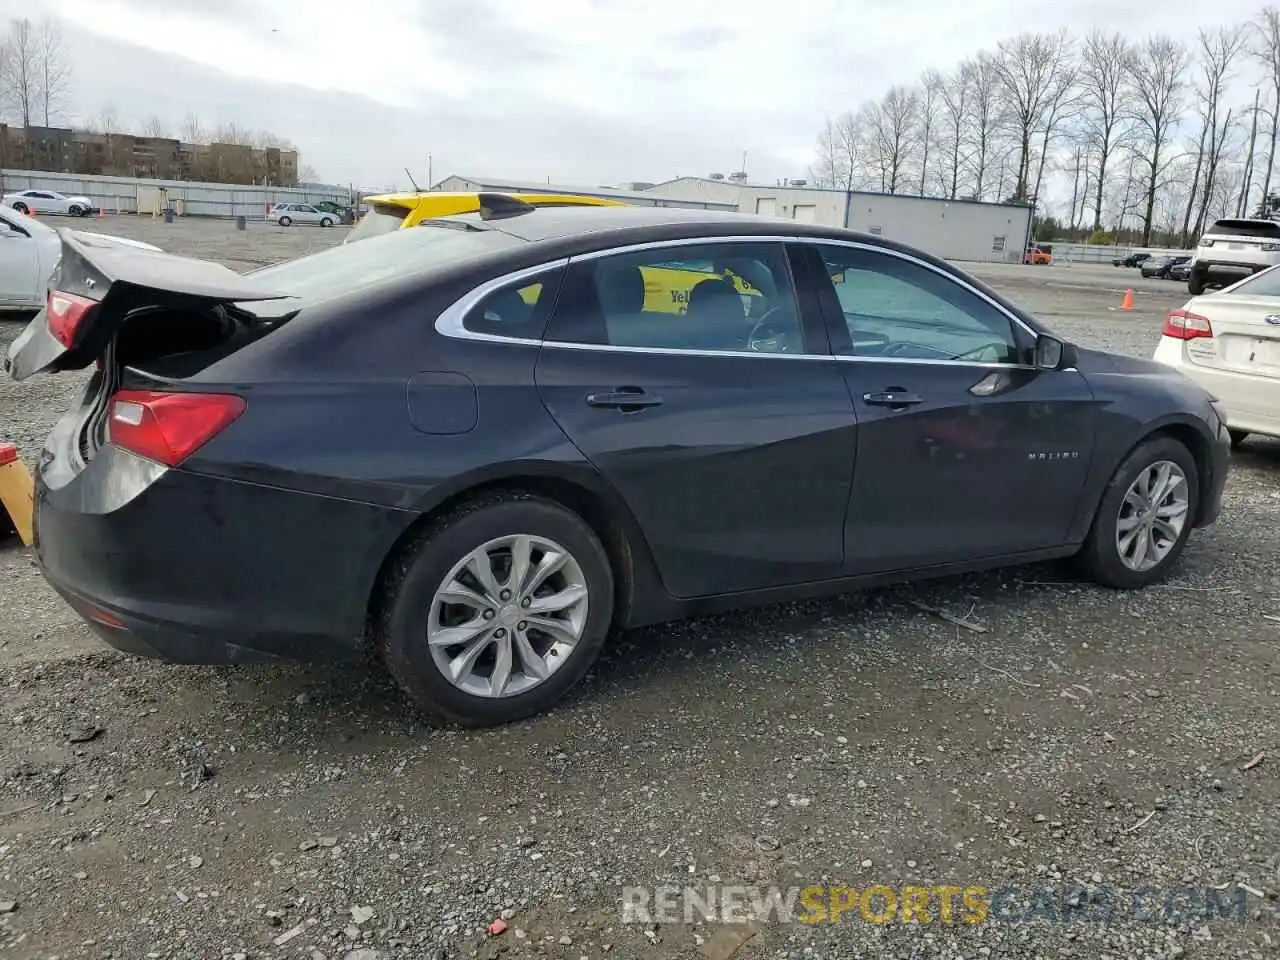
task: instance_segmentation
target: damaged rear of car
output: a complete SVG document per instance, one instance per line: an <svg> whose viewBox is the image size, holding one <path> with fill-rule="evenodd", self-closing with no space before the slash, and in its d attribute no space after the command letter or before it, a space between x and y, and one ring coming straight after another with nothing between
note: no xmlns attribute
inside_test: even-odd
<svg viewBox="0 0 1280 960"><path fill-rule="evenodd" d="M372 571L410 517L377 482L360 449L327 450L337 420L369 421L370 440L405 423L405 377L377 375L374 357L395 353L396 322L413 322L396 278L518 241L504 234L425 228L351 247L340 247L243 275L218 264L112 244L67 231L44 308L11 345L4 367L14 379L93 368L84 393L49 435L36 472L35 540L39 561L47 579L108 643L122 650L186 663L233 662L278 658L348 659L357 654Z"/></svg>

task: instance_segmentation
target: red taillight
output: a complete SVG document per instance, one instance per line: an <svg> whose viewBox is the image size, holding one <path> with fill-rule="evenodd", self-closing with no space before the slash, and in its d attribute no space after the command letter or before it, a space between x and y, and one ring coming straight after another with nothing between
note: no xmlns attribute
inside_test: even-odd
<svg viewBox="0 0 1280 960"><path fill-rule="evenodd" d="M247 405L241 397L227 394L167 393L124 390L113 395L107 436L111 443L144 457L171 467L178 465L241 415Z"/></svg>
<svg viewBox="0 0 1280 960"><path fill-rule="evenodd" d="M1172 312L1166 317L1162 331L1162 335L1181 340L1189 340L1214 336L1209 319L1203 316L1184 310L1177 310Z"/></svg>
<svg viewBox="0 0 1280 960"><path fill-rule="evenodd" d="M50 290L47 296L46 307L46 316L48 328L54 337L65 347L70 348L73 344L76 332L87 315L98 305L98 301L76 295L54 290Z"/></svg>

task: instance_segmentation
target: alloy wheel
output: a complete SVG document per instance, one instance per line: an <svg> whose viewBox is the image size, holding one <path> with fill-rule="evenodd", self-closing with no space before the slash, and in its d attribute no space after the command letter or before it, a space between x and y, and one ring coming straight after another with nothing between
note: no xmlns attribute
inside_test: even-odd
<svg viewBox="0 0 1280 960"><path fill-rule="evenodd" d="M1186 475L1178 464L1168 460L1160 460L1145 467L1132 482L1122 500L1116 524L1116 547L1122 563L1129 569L1139 573L1148 571L1161 564L1180 539L1188 519L1189 505L1189 488Z"/></svg>
<svg viewBox="0 0 1280 960"><path fill-rule="evenodd" d="M483 698L508 697L524 693L544 682L570 658L587 624L588 590L583 569L567 549L547 538L529 535L513 535L488 541L469 553L451 569L432 598L427 630L428 645L436 666L447 680L463 692Z"/></svg>

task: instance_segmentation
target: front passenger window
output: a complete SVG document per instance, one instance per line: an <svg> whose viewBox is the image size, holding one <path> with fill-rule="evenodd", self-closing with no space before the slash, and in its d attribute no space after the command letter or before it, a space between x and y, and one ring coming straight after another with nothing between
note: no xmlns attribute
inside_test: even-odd
<svg viewBox="0 0 1280 960"><path fill-rule="evenodd" d="M938 271L899 256L860 248L824 247L821 253L847 326L854 356L925 360L946 360L988 363L1019 363L1020 350L1010 318L999 308Z"/></svg>

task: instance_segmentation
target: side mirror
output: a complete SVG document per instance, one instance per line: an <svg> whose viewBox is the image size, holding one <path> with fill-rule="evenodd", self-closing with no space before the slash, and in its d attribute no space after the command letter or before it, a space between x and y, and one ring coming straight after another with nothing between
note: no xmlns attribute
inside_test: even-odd
<svg viewBox="0 0 1280 960"><path fill-rule="evenodd" d="M1034 349L1034 364L1037 368L1045 370L1054 370L1067 369L1076 365L1077 357L1074 346L1047 334L1042 334L1037 337Z"/></svg>

